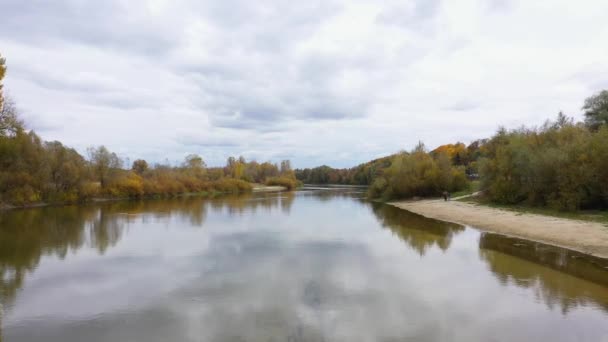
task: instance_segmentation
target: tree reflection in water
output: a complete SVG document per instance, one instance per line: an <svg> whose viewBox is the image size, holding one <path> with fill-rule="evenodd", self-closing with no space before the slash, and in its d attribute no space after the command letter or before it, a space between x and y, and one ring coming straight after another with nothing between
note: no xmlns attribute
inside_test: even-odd
<svg viewBox="0 0 608 342"><path fill-rule="evenodd" d="M66 258L70 251L75 251L85 246L94 247L100 255L117 244L130 224L138 220L144 223L155 222L168 222L173 218L189 222L192 226L203 227L208 210L222 212L226 211L231 215L238 215L247 211L268 210L279 207L283 212L289 212L295 197L295 193L283 193L279 196L275 194L265 194L231 195L210 199L194 197L165 200L126 201L110 202L93 205L52 207L8 211L0 214L0 282L0 304L6 309L12 304L19 289L23 286L26 275L35 270L43 256L54 256L60 259Z"/></svg>
<svg viewBox="0 0 608 342"><path fill-rule="evenodd" d="M608 260L597 258L580 253L550 246L540 243L485 232L480 235L479 246L479 254L481 259L488 263L490 269L502 285L512 284L524 288L533 289L537 298L551 308L559 306L564 314L579 306L588 306L594 304L608 311L608 292L606 288L608 284ZM581 286L581 278L591 282L586 286Z"/></svg>
<svg viewBox="0 0 608 342"><path fill-rule="evenodd" d="M486 232L481 232L479 239L479 258L489 265L489 269L499 282L505 286L512 284L520 287L534 290L537 299L545 303L550 308L559 307L564 315L576 307L586 307L592 304L608 312L608 271L608 260L585 255L580 253L539 243ZM465 230L463 226L429 219L394 207L374 202L371 207L381 223L422 256L433 246L437 246L443 251L447 251L453 238ZM583 280L586 286L580 286Z"/></svg>
<svg viewBox="0 0 608 342"><path fill-rule="evenodd" d="M454 236L464 231L465 227L457 224L430 219L389 205L378 203L372 203L372 210L383 226L389 229L404 242L409 246L418 252L421 256L425 255L429 248L436 246L445 251L449 248Z"/></svg>
<svg viewBox="0 0 608 342"><path fill-rule="evenodd" d="M253 194L206 199L193 197L170 200L126 201L83 206L46 208L5 212L0 217L0 300L10 312L4 316L11 336L43 336L49 340L128 340L143 334L150 340L170 340L196 333L192 340L246 341L321 341L327 336L341 336L342 340L441 340L470 323L471 340L487 340L496 331L511 337L513 319L529 313L531 326L559 321L551 337L559 337L563 330L579 326L594 317L600 326L607 310L605 264L558 249L474 230L455 224L432 220L387 205L354 200L356 189ZM66 303L63 320L18 324L22 320L39 316L38 303L44 303L46 315L55 315L59 303ZM487 309L485 298L496 299L500 321L485 322L479 313ZM77 295L64 287L65 274L70 274L70 281L91 290ZM88 296L108 305L90 314ZM54 258L85 262L54 265L45 263ZM52 280L59 299L41 302L53 292ZM138 299L123 307L123 303L135 293ZM105 254L103 258L91 258L89 249L96 254ZM108 287L101 280L107 279L117 284ZM559 310L569 314L562 322ZM84 258L79 260L75 255L78 248ZM123 277L115 271L123 272L134 277ZM38 268L36 276L29 275Z"/></svg>

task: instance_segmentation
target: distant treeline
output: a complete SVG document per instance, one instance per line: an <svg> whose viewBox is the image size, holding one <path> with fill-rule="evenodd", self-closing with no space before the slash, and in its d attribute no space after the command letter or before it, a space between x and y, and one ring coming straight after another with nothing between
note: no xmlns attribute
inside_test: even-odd
<svg viewBox="0 0 608 342"><path fill-rule="evenodd" d="M297 179L307 184L335 184L358 185L368 185L386 168L391 165L393 155L388 157L380 158L352 168L336 169L325 165L313 168L299 169L295 169L295 175Z"/></svg>
<svg viewBox="0 0 608 342"><path fill-rule="evenodd" d="M24 124L20 119L14 102L0 95L0 206L20 206L41 203L70 203L87 201L97 198L113 198L166 197L189 193L231 193L252 191L252 183L265 183L271 185L281 185L293 190L298 184L289 160L284 160L279 165L268 162L247 161L242 157L229 157L225 167L207 167L202 157L196 154L188 155L180 166L173 166L162 164L149 165L147 161L140 159L127 166L116 154L101 146L88 148L86 157L57 141L45 142L35 132L26 130ZM3 59L0 59L0 80L4 73Z"/></svg>
<svg viewBox="0 0 608 342"><path fill-rule="evenodd" d="M466 173L472 163L466 158L460 155L461 151L457 149L451 151L435 150L428 153L424 144L420 143L412 152L402 152L362 164L350 169L334 169L327 166L323 166L310 169L295 169L295 175L301 182L312 184L334 184L369 185L369 195L373 198L391 199L396 198L419 196L434 196L446 191L461 191L470 185ZM462 143L457 146L462 145L463 151L467 150ZM475 143L471 148L479 145Z"/></svg>
<svg viewBox="0 0 608 342"><path fill-rule="evenodd" d="M149 165L147 161L140 159L125 167L123 160L103 146L89 148L86 157L57 141L45 142L32 131L27 132L17 117L13 102L7 101L0 112L0 182L0 203L19 206L42 202L53 203L65 203L86 201L95 198L117 198L160 197L173 196L188 193L231 193L252 191L252 183L265 183L285 186L291 189L296 186L297 182L289 161L283 161L279 166L270 162L258 163L254 161L247 162L243 157L229 157L225 167L207 167L203 159L199 155L193 154L186 157L181 165L173 166L162 164Z"/></svg>
<svg viewBox="0 0 608 342"><path fill-rule="evenodd" d="M480 179L485 198L496 203L550 207L559 210L608 209L608 91L604 90L586 99L583 108L585 116L585 122L577 122L560 112L554 121L548 121L540 127L522 127L511 131L501 127L492 138L478 140L468 145L461 143L443 145L429 152L422 143L410 152L404 152L371 161L350 169L335 169L325 166L308 169L295 169L295 176L304 183L321 184L327 183L369 185L370 197L388 199L439 195L444 191L456 191L468 188L471 179Z"/></svg>
<svg viewBox="0 0 608 342"><path fill-rule="evenodd" d="M371 185L376 178L383 176L385 172L393 163L398 157L410 154L411 153L403 151L396 154L370 161L351 168L336 169L325 165L313 168L295 169L295 175L297 179L307 184L334 184L357 185ZM447 157L452 166L459 166L462 171L471 178L478 178L477 161L480 156L480 146L485 143L488 139L475 141L468 146L462 143L443 145L427 153L426 147L421 142L412 153L418 152L423 152L436 160L441 156Z"/></svg>
<svg viewBox="0 0 608 342"><path fill-rule="evenodd" d="M230 193L252 191L252 183L265 183L284 186L293 189L299 184L296 179L289 160L284 160L279 165L268 162L247 161L242 157L229 157L225 167L207 167L202 157L193 153L186 157L180 166L171 166L167 164L157 164L150 166L147 161L140 159L127 166L116 154L103 146L91 147L87 150L87 157L57 141L45 142L32 131L27 131L14 102L4 98L2 90L2 80L6 72L5 59L0 56L0 205L26 205L44 202L53 203L66 203L86 201L95 198L112 198L152 196L156 197L173 196L188 193Z"/></svg>
<svg viewBox="0 0 608 342"><path fill-rule="evenodd" d="M297 182L289 161L283 161L279 166L270 162L258 163L254 161L247 162L243 157L229 157L225 167L207 167L203 159L199 155L193 154L186 157L181 165L173 166L162 164L149 165L147 161L140 159L125 167L123 160L103 146L89 148L86 157L57 141L45 142L32 131L27 132L17 117L13 102L7 101L0 112L0 189L0 203L15 205L24 205L41 202L78 202L100 197L104 198L153 196L154 197L173 196L186 193L230 193L252 191L252 183L265 183L295 188Z"/></svg>

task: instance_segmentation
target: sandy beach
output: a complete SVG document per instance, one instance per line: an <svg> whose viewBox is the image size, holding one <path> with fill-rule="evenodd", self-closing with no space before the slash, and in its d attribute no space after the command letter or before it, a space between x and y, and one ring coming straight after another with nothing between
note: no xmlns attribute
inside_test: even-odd
<svg viewBox="0 0 608 342"><path fill-rule="evenodd" d="M255 192L275 192L286 191L287 189L286 187L280 186L272 186L262 185L256 184L255 186L254 184L252 191Z"/></svg>
<svg viewBox="0 0 608 342"><path fill-rule="evenodd" d="M603 258L608 258L608 227L599 223L575 220L532 214L524 214L512 211L498 209L476 204L456 201L430 200L420 200L418 201L409 201L391 202L390 204L426 217L457 223L492 232L536 241L562 247Z"/></svg>

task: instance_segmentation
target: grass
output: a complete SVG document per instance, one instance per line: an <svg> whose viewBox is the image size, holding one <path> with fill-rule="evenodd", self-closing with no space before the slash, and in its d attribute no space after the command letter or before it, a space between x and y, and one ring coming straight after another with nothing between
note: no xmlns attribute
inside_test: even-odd
<svg viewBox="0 0 608 342"><path fill-rule="evenodd" d="M559 211L559 210L543 207L531 207L523 205L511 205L497 204L481 197L469 197L458 200L459 201L483 205L494 208L507 210L523 214L535 214L561 218L578 220L601 223L608 226L608 211L592 210L582 210L574 212Z"/></svg>
<svg viewBox="0 0 608 342"><path fill-rule="evenodd" d="M478 180L473 180L475 181L471 181L468 188L463 190L452 193L451 196L453 198L470 195L474 193L475 192L479 191L480 187L480 181Z"/></svg>

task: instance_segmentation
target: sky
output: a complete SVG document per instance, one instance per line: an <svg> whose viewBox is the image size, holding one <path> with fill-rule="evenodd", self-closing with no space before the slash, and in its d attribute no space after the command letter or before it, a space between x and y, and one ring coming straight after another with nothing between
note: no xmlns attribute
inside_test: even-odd
<svg viewBox="0 0 608 342"><path fill-rule="evenodd" d="M27 124L46 140L58 140L84 153L88 146L104 145L124 158L176 163L192 152L201 155L210 166L223 165L230 154L260 161L290 159L295 167L311 167L325 164L336 167L347 167L402 150L410 150L421 140L430 148L457 141L468 142L492 135L499 126L539 125L560 111L581 120L583 100L608 86L608 1L602 0L459 0L291 1L269 0L115 0L93 1L63 0L0 0L0 53L8 62L4 90L15 100Z"/></svg>

